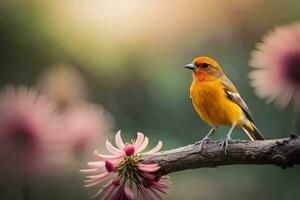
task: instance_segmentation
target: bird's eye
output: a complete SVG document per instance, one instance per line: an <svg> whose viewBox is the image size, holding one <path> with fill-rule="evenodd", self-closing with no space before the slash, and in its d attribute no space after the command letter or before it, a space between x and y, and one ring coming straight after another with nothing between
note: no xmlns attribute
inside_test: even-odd
<svg viewBox="0 0 300 200"><path fill-rule="evenodd" d="M208 63L204 63L200 66L203 68L206 68L210 65Z"/></svg>

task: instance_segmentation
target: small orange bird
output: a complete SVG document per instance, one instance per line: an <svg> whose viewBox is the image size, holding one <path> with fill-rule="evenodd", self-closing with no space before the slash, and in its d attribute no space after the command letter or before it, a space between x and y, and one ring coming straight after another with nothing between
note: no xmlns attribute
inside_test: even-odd
<svg viewBox="0 0 300 200"><path fill-rule="evenodd" d="M236 126L241 127L246 133L251 140L264 140L264 137L259 132L255 125L251 114L246 104L231 81L227 77L218 63L210 57L198 57L193 60L193 62L184 67L193 70L193 81L190 87L190 95L194 109L202 119L213 127L205 137L205 138L200 141L200 149L202 149L205 142L210 140L211 136L217 129L220 125L229 125L230 129L225 138L219 143L224 149L226 154L227 148L229 143L234 142L231 138L231 133Z"/></svg>

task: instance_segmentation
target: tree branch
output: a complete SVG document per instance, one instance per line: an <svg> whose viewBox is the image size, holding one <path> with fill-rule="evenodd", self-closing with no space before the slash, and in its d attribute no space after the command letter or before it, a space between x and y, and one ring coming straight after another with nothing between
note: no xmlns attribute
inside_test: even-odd
<svg viewBox="0 0 300 200"><path fill-rule="evenodd" d="M283 168L289 167L300 164L300 137L291 134L291 137L282 139L258 141L240 141L229 145L226 155L221 147L215 142L206 143L202 151L199 148L199 144L195 144L150 155L142 156L141 161L143 163L159 163L161 167L160 171L156 174L163 175L178 171L197 168L210 167L216 167L225 165L242 164L251 164L260 165L264 164L281 166Z"/></svg>

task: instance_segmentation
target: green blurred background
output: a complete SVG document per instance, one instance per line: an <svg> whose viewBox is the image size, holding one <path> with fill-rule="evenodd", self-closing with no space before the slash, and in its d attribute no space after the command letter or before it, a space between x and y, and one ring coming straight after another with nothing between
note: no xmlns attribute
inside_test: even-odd
<svg viewBox="0 0 300 200"><path fill-rule="evenodd" d="M249 84L247 74L251 70L248 65L249 56L255 45L267 31L278 25L297 21L300 17L300 0L260 0L244 1L232 0L191 0L187 1L175 0L119 0L0 0L0 86L4 87L9 84L21 85L34 85L41 71L48 66L61 63L74 65L87 81L93 101L101 103L111 113L115 120L115 130L122 129L125 137L130 140L138 131L144 132L150 139L153 146L160 138L164 143L164 150L193 143L205 136L210 127L199 119L192 107L188 91L192 76L190 71L183 68L185 64L190 63L195 56L208 55L219 61L226 73L236 85L252 111L258 127L266 138L288 137L291 126L291 106L281 111L271 105L266 105L263 100L257 98ZM210 199L242 199L246 200L259 199L300 199L299 187L300 177L300 169L296 167L284 170L274 166L241 166L237 165L207 169L190 170L171 174L173 186L166 199ZM52 180L53 184L44 185L36 184L34 199L88 199L93 190L84 190L81 182L84 177L74 168L74 173L68 180L60 181ZM0 187L0 199L22 199L18 187L13 188L11 193ZM233 136L237 138L246 138L241 130L235 129ZM216 138L224 137L226 131L225 127L216 134ZM78 168L86 167L84 160ZM0 180L2 187L7 180Z"/></svg>

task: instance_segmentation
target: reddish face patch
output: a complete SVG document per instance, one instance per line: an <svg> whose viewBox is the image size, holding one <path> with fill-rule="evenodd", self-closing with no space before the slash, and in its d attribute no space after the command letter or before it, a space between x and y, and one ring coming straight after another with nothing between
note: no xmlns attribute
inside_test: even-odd
<svg viewBox="0 0 300 200"><path fill-rule="evenodd" d="M209 80L209 75L203 70L200 69L202 68L198 68L194 70L194 74L198 80L202 81Z"/></svg>

